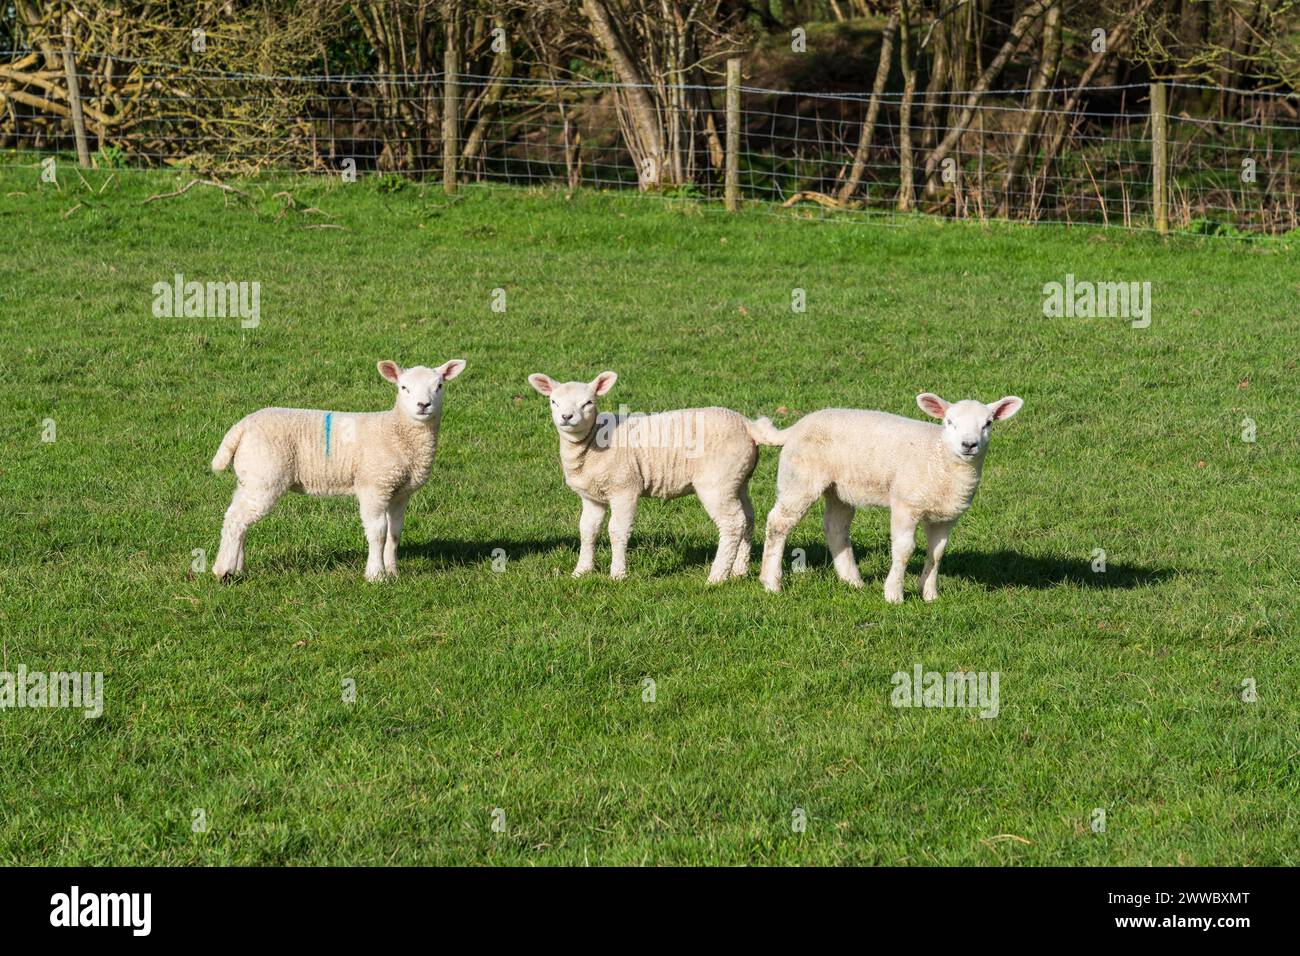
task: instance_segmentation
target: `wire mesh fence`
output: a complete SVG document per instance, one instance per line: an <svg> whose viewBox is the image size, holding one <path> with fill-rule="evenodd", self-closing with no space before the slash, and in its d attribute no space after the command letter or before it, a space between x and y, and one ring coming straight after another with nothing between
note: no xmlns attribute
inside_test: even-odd
<svg viewBox="0 0 1300 956"><path fill-rule="evenodd" d="M728 116L724 85L635 87L591 81L445 73L291 76L215 72L179 65L78 54L75 73L94 162L126 168L179 166L215 174L279 169L338 175L388 174L433 179L444 174L444 118L449 96L456 97L456 177L461 180L646 191L710 201L722 200L728 119L738 125L737 180L744 200L870 213L913 210L955 218L1149 227L1157 221L1157 179L1166 178L1168 218L1176 229L1281 233L1299 227L1300 119L1294 96L1233 90L1245 119L1216 120L1212 109L1225 89L1170 83L1166 110L1153 114L1148 85L975 91L961 90L846 94L739 87L737 114ZM0 65L0 147L28 154L72 149L72 110L55 70L28 72L26 85L14 80L17 52ZM654 128L647 130L629 105L639 91L654 104ZM1157 122L1168 144L1163 155L1154 147Z"/></svg>

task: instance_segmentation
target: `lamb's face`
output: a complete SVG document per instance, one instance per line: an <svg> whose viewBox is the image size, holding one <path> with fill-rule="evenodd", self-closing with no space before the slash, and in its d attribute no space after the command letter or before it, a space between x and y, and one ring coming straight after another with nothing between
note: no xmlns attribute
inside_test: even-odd
<svg viewBox="0 0 1300 956"><path fill-rule="evenodd" d="M947 449L956 456L963 459L975 459L985 453L991 433L992 410L981 402L973 400L963 400L949 406L943 417L943 441Z"/></svg>
<svg viewBox="0 0 1300 956"><path fill-rule="evenodd" d="M993 422L1012 417L1024 403L1020 398L1012 396L1003 398L989 406L973 399L950 404L932 393L924 393L917 398L919 407L942 422L941 439L946 449L959 460L972 462L981 458L987 450Z"/></svg>
<svg viewBox="0 0 1300 956"><path fill-rule="evenodd" d="M616 372L608 371L602 373L590 383L578 382L558 383L539 372L529 376L529 382L539 393L549 398L549 406L553 422L561 435L575 439L587 437L594 425L598 414L596 399L610 390L617 378Z"/></svg>
<svg viewBox="0 0 1300 956"><path fill-rule="evenodd" d="M397 383L398 391L397 398L398 404L409 417L423 423L441 412L443 397L443 376L435 370L420 365L406 370L399 377Z"/></svg>
<svg viewBox="0 0 1300 956"><path fill-rule="evenodd" d="M397 386L397 406L403 413L414 421L424 423L436 418L442 411L444 384L459 375L466 365L465 360L451 360L436 368L420 366L404 369L390 361L382 361L377 364L381 376Z"/></svg>
<svg viewBox="0 0 1300 956"><path fill-rule="evenodd" d="M560 384L554 388L550 397L550 409L553 422L559 431L572 435L586 435L594 423L597 415L595 390L587 383L572 382Z"/></svg>

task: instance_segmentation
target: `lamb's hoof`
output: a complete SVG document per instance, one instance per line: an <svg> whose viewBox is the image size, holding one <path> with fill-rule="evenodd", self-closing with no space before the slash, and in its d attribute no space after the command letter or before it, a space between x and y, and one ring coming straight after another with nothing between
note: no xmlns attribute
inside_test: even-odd
<svg viewBox="0 0 1300 956"><path fill-rule="evenodd" d="M619 571L611 571L610 576L612 580L620 581L625 579L627 577L627 573L624 569Z"/></svg>
<svg viewBox="0 0 1300 956"><path fill-rule="evenodd" d="M593 567L575 567L570 576L574 578L579 578L593 571Z"/></svg>
<svg viewBox="0 0 1300 956"><path fill-rule="evenodd" d="M938 592L936 591L923 592L922 598L925 602L930 603L936 601L938 598Z"/></svg>
<svg viewBox="0 0 1300 956"><path fill-rule="evenodd" d="M884 597L887 603L894 604L900 604L904 602L903 593L901 591L895 592L886 591Z"/></svg>
<svg viewBox="0 0 1300 956"><path fill-rule="evenodd" d="M707 580L707 584L712 585L717 585L726 581L729 576L729 573L716 574L718 573L711 573Z"/></svg>
<svg viewBox="0 0 1300 956"><path fill-rule="evenodd" d="M861 589L864 585L862 578L853 579L841 578L842 581L849 586L856 589Z"/></svg>
<svg viewBox="0 0 1300 956"><path fill-rule="evenodd" d="M386 580L387 574L385 570L381 569L379 570L367 570L365 574L365 579L367 582L376 583Z"/></svg>
<svg viewBox="0 0 1300 956"><path fill-rule="evenodd" d="M731 571L731 577L736 578L742 578L747 577L749 570L748 564L740 567L734 567Z"/></svg>
<svg viewBox="0 0 1300 956"><path fill-rule="evenodd" d="M779 593L781 589L781 585L780 581L767 578L760 578L760 581L765 589L769 592L774 593Z"/></svg>

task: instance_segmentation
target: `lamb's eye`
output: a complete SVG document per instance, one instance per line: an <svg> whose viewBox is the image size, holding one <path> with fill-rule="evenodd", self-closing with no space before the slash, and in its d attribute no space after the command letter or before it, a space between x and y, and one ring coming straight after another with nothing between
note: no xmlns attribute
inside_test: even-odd
<svg viewBox="0 0 1300 956"><path fill-rule="evenodd" d="M401 386L400 387L401 391L405 392L409 391L407 387L408 386L403 385Z"/></svg>
<svg viewBox="0 0 1300 956"><path fill-rule="evenodd" d="M583 407L585 408L588 407L592 407L594 403L591 401L587 401Z"/></svg>

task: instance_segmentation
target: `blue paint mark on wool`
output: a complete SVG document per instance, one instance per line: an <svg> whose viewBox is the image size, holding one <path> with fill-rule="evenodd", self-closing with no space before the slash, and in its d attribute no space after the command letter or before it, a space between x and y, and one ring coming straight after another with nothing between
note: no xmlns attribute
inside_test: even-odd
<svg viewBox="0 0 1300 956"><path fill-rule="evenodd" d="M331 440L332 412L327 412L324 417L324 433L325 453L326 457L330 457L331 453Z"/></svg>

